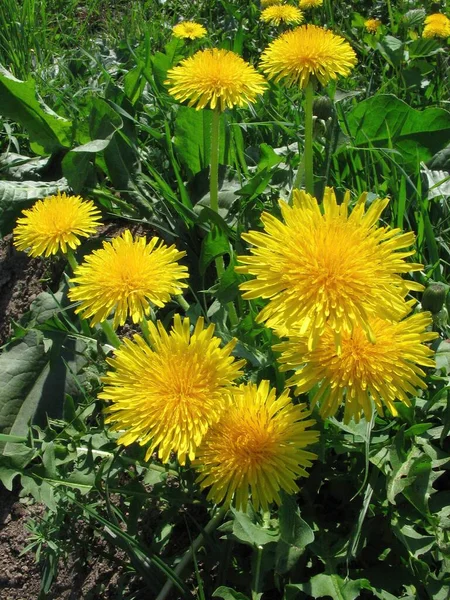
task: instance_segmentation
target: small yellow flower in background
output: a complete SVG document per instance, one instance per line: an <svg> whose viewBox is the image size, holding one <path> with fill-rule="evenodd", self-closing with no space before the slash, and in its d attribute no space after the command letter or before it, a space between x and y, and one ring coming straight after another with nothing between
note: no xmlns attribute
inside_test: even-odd
<svg viewBox="0 0 450 600"><path fill-rule="evenodd" d="M393 403L398 400L410 407L409 395L415 395L418 388L427 388L423 380L425 374L421 367L435 367L435 362L430 358L434 353L424 344L439 335L425 330L432 322L431 313L416 313L400 322L392 322L376 317L370 321L375 338L374 344L368 340L364 331L358 326L342 335L342 353L337 355L332 329L327 328L319 339L317 347L309 352L305 338L295 336L274 347L283 353L278 360L282 363L282 370L296 370L295 374L287 381L287 385L296 386L296 394L308 392L319 383L321 384L312 399L312 406L319 402L321 416L325 418L335 415L340 405L345 403L344 420L347 424L353 417L357 423L363 414L368 421L372 415L372 399L379 414L383 416L383 405L387 406L395 417L398 413Z"/></svg>
<svg viewBox="0 0 450 600"><path fill-rule="evenodd" d="M161 323L148 323L151 347L137 334L132 341L125 339L123 344L108 362L115 371L109 371L104 379L105 387L99 398L113 402L107 409L106 423L112 423L112 430L123 432L118 441L125 446L137 441L142 446L151 442L144 459L149 460L155 449L163 463L168 462L172 451L177 453L180 464L185 464L186 458L194 459L196 449L209 427L217 421L229 402L228 391L235 379L242 374L240 370L246 361L236 361L231 355L235 340L220 348L220 339L213 336L214 324L204 328L203 318L199 318L191 335L189 319L175 315L173 327L169 335Z"/></svg>
<svg viewBox="0 0 450 600"><path fill-rule="evenodd" d="M213 48L199 51L192 56L181 61L180 65L168 71L167 81L164 83L169 86L169 93L177 100L181 102L189 99L189 106L196 106L197 110L205 108L217 109L223 111L236 105L243 106L256 101L258 94L262 94L267 85L263 77L248 63L235 53L227 50Z"/></svg>
<svg viewBox="0 0 450 600"><path fill-rule="evenodd" d="M361 326L372 340L374 336L369 323L369 316L378 314L393 320L400 320L409 310L404 300L408 290L424 290L422 285L401 278L401 274L422 269L422 265L405 262L405 258L414 254L414 250L404 250L415 243L413 232L402 233L400 229L376 226L381 214L390 200L377 199L365 210L366 193L362 195L353 210L349 212L350 192L347 193L342 204L338 206L333 189L326 187L322 212L316 199L302 191L294 190L293 207L280 200L283 221L266 212L261 216L265 232L252 231L241 236L253 246L250 256L239 256L242 266L236 267L237 272L254 275L254 279L240 285L245 299L268 298L269 302L256 318L258 322L266 321L269 328L299 327L302 335L309 334L309 348L314 348L328 326L334 333L338 347L342 334L351 332L355 326Z"/></svg>
<svg viewBox="0 0 450 600"><path fill-rule="evenodd" d="M223 414L219 421L210 428L198 450L194 465L200 472L197 480L202 488L211 487L207 498L218 504L224 502L227 506L233 502L239 510L245 510L250 492L255 510L261 506L266 511L271 502L281 503L280 494L281 489L291 495L299 490L295 481L301 476L309 476L305 470L317 456L303 449L318 440L318 431L305 431L316 422L306 419L310 414L303 404L295 405L291 402L287 389L277 399L275 389L270 389L268 381L262 381L258 386L252 383L235 388L230 406Z"/></svg>
<svg viewBox="0 0 450 600"><path fill-rule="evenodd" d="M426 38L446 38L450 37L450 19L445 15L440 13L436 13L426 17L424 30L422 35Z"/></svg>
<svg viewBox="0 0 450 600"><path fill-rule="evenodd" d="M70 281L75 285L69 289L68 295L71 301L82 303L74 310L87 319L92 317L92 326L107 319L111 312L115 309L114 328L125 323L127 316L130 315L134 323L139 323L150 311L150 303L158 307L164 306L170 299L172 295L180 295L187 284L181 281L188 277L187 268L176 262L185 255L185 251L178 251L174 245L169 247L157 237L152 238L148 244L145 237L134 238L128 229L119 237L115 238L110 242L104 242L101 249L93 251L75 271L74 276Z"/></svg>
<svg viewBox="0 0 450 600"><path fill-rule="evenodd" d="M363 23L368 33L375 34L380 26L382 25L382 22L378 19L372 18L367 20Z"/></svg>
<svg viewBox="0 0 450 600"><path fill-rule="evenodd" d="M300 24L303 20L303 13L296 7L289 5L275 5L269 7L262 11L260 18L263 22L269 23L272 25L277 26L282 23L289 24Z"/></svg>
<svg viewBox="0 0 450 600"><path fill-rule="evenodd" d="M27 250L31 257L43 256L47 257L60 251L65 254L69 249L74 250L81 243L79 237L88 237L96 231L100 224L101 214L92 201L84 200L79 196L70 196L59 192L55 195L50 196L36 202L32 208L22 211L23 216L17 219L17 224L14 230L14 245L20 250Z"/></svg>
<svg viewBox="0 0 450 600"><path fill-rule="evenodd" d="M176 24L172 29L173 35L178 38L183 39L192 39L190 40L198 39L204 37L207 33L207 31L202 25L195 22L186 21Z"/></svg>
<svg viewBox="0 0 450 600"><path fill-rule="evenodd" d="M269 6L281 4L284 1L282 0L261 0L261 8L265 8Z"/></svg>
<svg viewBox="0 0 450 600"><path fill-rule="evenodd" d="M299 5L300 9L306 9L318 7L322 5L323 4L323 0L299 0Z"/></svg>
<svg viewBox="0 0 450 600"><path fill-rule="evenodd" d="M356 54L346 40L330 31L314 25L304 25L283 34L269 45L262 54L260 66L269 79L273 79L277 82L284 79L287 85L297 85L301 88L305 88L309 82L310 78L316 78L323 86L340 75L347 76L356 64Z"/></svg>

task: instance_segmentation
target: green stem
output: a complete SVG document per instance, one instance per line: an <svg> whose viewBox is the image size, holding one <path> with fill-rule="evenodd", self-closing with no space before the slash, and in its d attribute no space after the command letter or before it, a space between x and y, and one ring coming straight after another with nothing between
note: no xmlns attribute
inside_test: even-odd
<svg viewBox="0 0 450 600"><path fill-rule="evenodd" d="M109 321L105 320L105 321L101 322L101 327L106 337L109 344L115 348L119 347L121 343L120 339L117 335Z"/></svg>
<svg viewBox="0 0 450 600"><path fill-rule="evenodd" d="M387 0L387 4L389 17L391 29L392 30L391 33L394 33L394 25L395 23L392 10L391 0Z"/></svg>
<svg viewBox="0 0 450 600"><path fill-rule="evenodd" d="M66 254L67 258L67 260L71 268L73 273L74 273L78 266L78 263L71 249L68 249Z"/></svg>
<svg viewBox="0 0 450 600"><path fill-rule="evenodd" d="M193 558L193 557L196 552L204 542L206 537L209 535L218 527L227 511L223 506L208 523L200 534L196 537L188 551L185 554L177 565L174 570L175 575L180 576L183 571ZM173 580L168 580L155 600L165 600L171 591L173 584Z"/></svg>
<svg viewBox="0 0 450 600"><path fill-rule="evenodd" d="M210 206L213 211L218 214L218 195L219 183L218 179L219 161L220 139L220 113L219 109L214 109L212 113L211 142L210 175ZM223 257L220 256L215 259L216 268L219 279L225 270L224 267Z"/></svg>
<svg viewBox="0 0 450 600"><path fill-rule="evenodd" d="M295 189L300 189L304 177L305 169L305 157L304 152L300 159L299 164L292 188L289 199L289 203L292 207L293 199L293 193Z"/></svg>
<svg viewBox="0 0 450 600"><path fill-rule="evenodd" d="M219 109L215 109L212 113L211 144L210 176L210 205L212 210L218 213L218 179L219 157L219 152L220 146L219 142L220 128L220 113Z"/></svg>
<svg viewBox="0 0 450 600"><path fill-rule="evenodd" d="M313 111L314 89L313 81L310 80L305 90L305 142L304 155L305 177L305 186L306 192L313 195L314 191L313 164Z"/></svg>
<svg viewBox="0 0 450 600"><path fill-rule="evenodd" d="M217 107L212 113L211 144L210 175L210 206L212 210L218 214L219 205L218 204L218 197L219 183L218 179L219 163L220 135L220 111ZM229 320L233 327L237 326L238 318L234 304L231 302L227 304ZM220 280L225 270L223 257L219 256L215 260L217 275Z"/></svg>
<svg viewBox="0 0 450 600"><path fill-rule="evenodd" d="M261 567L263 548L262 546L256 546L256 563L255 570L252 587L252 600L258 600L260 596L260 583Z"/></svg>
<svg viewBox="0 0 450 600"><path fill-rule="evenodd" d="M148 323L147 319L144 317L141 321L141 330L143 334L144 338L149 345L150 343L150 334L149 330Z"/></svg>
<svg viewBox="0 0 450 600"><path fill-rule="evenodd" d="M176 295L176 300L182 309L186 312L189 310L190 306L189 304L182 295L178 295L177 297Z"/></svg>
<svg viewBox="0 0 450 600"><path fill-rule="evenodd" d="M72 270L74 275L78 267L78 263L74 255L73 251L69 248L66 254L68 262ZM80 326L82 331L85 336L92 338L92 334L89 325L88 321L80 317L79 316ZM74 284L69 281L68 285L73 286Z"/></svg>

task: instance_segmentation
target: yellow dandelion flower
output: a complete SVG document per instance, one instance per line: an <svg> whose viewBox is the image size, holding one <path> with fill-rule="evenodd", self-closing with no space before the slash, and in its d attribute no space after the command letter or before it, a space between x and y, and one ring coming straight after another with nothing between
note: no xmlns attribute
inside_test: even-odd
<svg viewBox="0 0 450 600"><path fill-rule="evenodd" d="M91 201L84 200L79 196L70 196L59 192L55 195L50 196L36 202L33 207L22 211L22 217L18 218L14 232L14 245L20 250L27 250L31 257L43 256L47 257L60 251L65 254L69 249L75 249L81 243L79 237L88 237L95 232L100 224L101 217L100 212Z"/></svg>
<svg viewBox="0 0 450 600"><path fill-rule="evenodd" d="M439 13L435 13L425 18L425 25L423 33L423 37L428 38L446 38L450 37L450 19L446 15Z"/></svg>
<svg viewBox="0 0 450 600"><path fill-rule="evenodd" d="M107 319L111 312L115 309L114 328L125 323L127 316L130 315L134 323L139 323L150 311L150 303L158 307L164 306L170 299L172 295L179 295L188 285L180 280L188 277L187 268L176 262L185 255L185 251L178 251L173 244L170 248L155 236L148 243L145 237L134 238L128 229L119 237L114 238L111 242L103 242L103 248L93 251L75 271L74 276L70 281L75 284L68 292L70 300L80 303L75 312L82 313L83 318L92 318L92 326Z"/></svg>
<svg viewBox="0 0 450 600"><path fill-rule="evenodd" d="M169 335L161 323L148 323L151 347L137 334L132 341L125 339L123 344L108 362L115 371L109 371L104 379L105 387L99 398L113 402L107 409L106 423L112 423L112 430L122 432L118 442L125 445L137 442L142 446L150 443L144 459L149 460L155 449L164 463L168 462L171 452L177 453L180 464L185 464L186 458L194 459L196 449L209 427L218 420L228 401L228 390L241 374L240 370L245 361L236 361L231 355L235 340L220 348L220 339L213 336L214 327L213 323L205 329L203 319L199 318L191 335L189 319L175 315L173 327Z"/></svg>
<svg viewBox="0 0 450 600"><path fill-rule="evenodd" d="M292 494L299 490L295 482L301 476L308 476L305 468L310 466L317 455L303 449L318 440L318 431L306 431L315 421L305 419L310 415L304 404L294 405L290 400L288 391L284 391L278 399L274 389L270 389L268 381L262 381L258 386L252 383L235 388L230 406L217 423L211 426L198 450L194 465L200 473L197 479L202 488L211 487L207 498L217 504L224 502L229 506L233 500L238 510L245 510L250 492L255 509L261 507L266 511L270 502L280 503L280 490Z"/></svg>
<svg viewBox="0 0 450 600"><path fill-rule="evenodd" d="M309 347L314 347L328 325L334 333L338 346L341 333L349 333L359 324L373 340L368 317L377 313L398 321L407 311L404 300L408 290L423 290L423 286L401 278L401 274L422 269L422 264L406 263L405 258L414 254L414 250L404 250L415 242L413 232L403 233L399 230L376 226L381 214L390 200L377 198L365 212L366 193L362 195L349 215L350 192L346 194L342 204L338 206L333 189L327 188L324 196L322 213L316 199L302 191L294 190L293 207L280 200L283 222L266 212L261 216L265 232L250 232L241 236L252 245L252 255L238 257L243 266L235 268L240 273L256 275L255 279L240 284L245 299L268 298L270 303L259 313L257 320L274 328L295 326L301 323L301 334L309 333Z"/></svg>
<svg viewBox="0 0 450 600"><path fill-rule="evenodd" d="M368 33L375 34L380 26L382 25L382 22L378 19L372 18L367 20L363 23Z"/></svg>
<svg viewBox="0 0 450 600"><path fill-rule="evenodd" d="M271 25L278 26L282 23L291 24L297 24L303 22L303 13L296 7L289 5L275 5L269 7L262 11L260 18L263 22L270 23Z"/></svg>
<svg viewBox="0 0 450 600"><path fill-rule="evenodd" d="M261 7L264 8L265 8L269 6L278 5L282 3L284 1L282 0L261 0Z"/></svg>
<svg viewBox="0 0 450 600"><path fill-rule="evenodd" d="M299 0L299 7L302 9L306 9L318 7L322 5L323 4L323 0Z"/></svg>
<svg viewBox="0 0 450 600"><path fill-rule="evenodd" d="M204 37L207 33L207 31L202 25L195 22L186 21L176 24L172 29L173 35L178 38L183 39L192 39L190 40L198 39Z"/></svg>
<svg viewBox="0 0 450 600"><path fill-rule="evenodd" d="M330 328L326 328L315 349L310 352L304 337L294 337L274 347L283 353L278 360L283 364L282 370L296 370L295 374L288 380L287 385L296 386L296 394L308 392L320 382L320 386L312 398L312 405L320 403L320 414L325 418L334 415L345 401L344 421L348 422L352 417L358 422L362 414L369 421L372 415L372 399L379 414L383 416L383 405L387 406L394 417L398 414L393 402L398 400L410 407L409 395L415 395L418 388L427 388L423 380L425 374L421 367L434 367L435 363L430 357L434 353L424 344L437 337L436 333L425 331L432 322L431 313L416 313L400 322L392 322L376 317L371 320L371 327L375 335L375 343L370 342L361 327L357 326L351 331L342 335L342 351L339 356L336 351L333 332Z"/></svg>
<svg viewBox="0 0 450 600"><path fill-rule="evenodd" d="M267 75L269 79L273 79L277 82L284 79L288 85L297 85L301 88L305 88L308 84L311 77L316 79L325 86L331 79L337 79L338 75L347 76L355 65L357 61L355 52L344 38L334 34L330 31L313 25L304 25L283 34L275 40L266 48L261 57L261 68Z"/></svg>
<svg viewBox="0 0 450 600"><path fill-rule="evenodd" d="M256 101L257 95L262 93L267 85L263 77L248 63L235 53L227 50L213 48L202 50L190 57L181 61L180 65L168 71L168 77L165 84L169 86L169 93L176 99L181 102L189 99L189 106L196 106L197 110L207 107L221 111L234 106L243 106Z"/></svg>

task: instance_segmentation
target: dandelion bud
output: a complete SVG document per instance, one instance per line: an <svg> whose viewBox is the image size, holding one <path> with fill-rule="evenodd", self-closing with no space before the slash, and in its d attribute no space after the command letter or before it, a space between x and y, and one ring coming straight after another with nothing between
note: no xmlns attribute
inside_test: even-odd
<svg viewBox="0 0 450 600"><path fill-rule="evenodd" d="M325 121L332 117L334 110L334 106L332 100L327 96L319 96L315 98L313 106L313 115L318 119Z"/></svg>
<svg viewBox="0 0 450 600"><path fill-rule="evenodd" d="M428 310L434 314L437 314L442 308L444 304L446 295L448 290L444 284L440 283L431 283L424 292L422 298L422 307L424 310Z"/></svg>

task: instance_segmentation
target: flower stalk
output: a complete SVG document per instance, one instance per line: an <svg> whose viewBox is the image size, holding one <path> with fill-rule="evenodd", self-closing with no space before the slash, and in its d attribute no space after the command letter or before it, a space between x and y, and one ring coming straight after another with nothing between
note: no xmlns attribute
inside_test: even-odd
<svg viewBox="0 0 450 600"><path fill-rule="evenodd" d="M304 157L305 179L305 189L307 193L314 195L313 155L313 113L314 85L311 79L305 89L305 138Z"/></svg>
<svg viewBox="0 0 450 600"><path fill-rule="evenodd" d="M211 144L210 175L210 206L213 211L219 214L218 197L219 182L218 179L219 161L220 141L220 111L217 107L212 113ZM234 304L231 302L227 304L229 319L232 327L236 327L238 322L238 318ZM218 277L221 278L225 270L224 262L222 255L215 258L215 263Z"/></svg>
<svg viewBox="0 0 450 600"><path fill-rule="evenodd" d="M219 526L228 510L227 508L221 507L214 517L210 520L202 532L196 537L191 546L180 561L174 570L175 575L180 576L183 571L192 560L196 552L204 543L206 538ZM171 591L173 586L173 580L168 580L155 600L165 600Z"/></svg>

